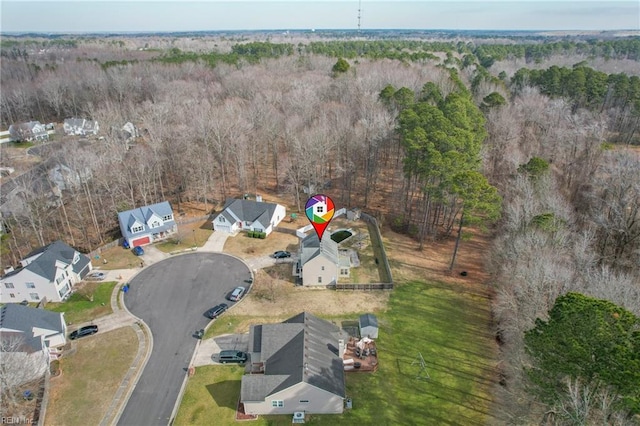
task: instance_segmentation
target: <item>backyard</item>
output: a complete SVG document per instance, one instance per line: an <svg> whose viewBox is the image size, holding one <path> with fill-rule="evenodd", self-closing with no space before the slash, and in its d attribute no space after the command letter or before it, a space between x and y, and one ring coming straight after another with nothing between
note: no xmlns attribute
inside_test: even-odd
<svg viewBox="0 0 640 426"><path fill-rule="evenodd" d="M482 296L450 289L448 285L437 282L413 281L396 287L391 295L386 312L377 312L380 328L380 337L377 341L380 367L376 374L354 373L347 375L347 396L353 399L353 409L339 415L312 416L308 423L322 425L383 424L414 424L418 421L423 424L490 424L491 389L495 376L493 337L490 332L490 315L488 301ZM197 367L195 376L190 380L175 425L210 424L212 418L217 418L216 424L233 424L233 413L240 389L241 369L224 366ZM272 319L241 316L225 316L212 327L211 334L234 332L246 332L250 323L285 319L281 315ZM257 425L280 425L291 424L291 416L270 416L251 423ZM420 365L420 353L425 361L424 370Z"/></svg>

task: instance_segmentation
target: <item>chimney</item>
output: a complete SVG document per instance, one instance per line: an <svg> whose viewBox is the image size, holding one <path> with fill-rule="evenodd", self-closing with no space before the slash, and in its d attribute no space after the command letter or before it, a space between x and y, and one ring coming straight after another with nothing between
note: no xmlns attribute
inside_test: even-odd
<svg viewBox="0 0 640 426"><path fill-rule="evenodd" d="M256 202L262 202L262 196L257 194L256 195Z"/></svg>
<svg viewBox="0 0 640 426"><path fill-rule="evenodd" d="M344 339L339 339L338 344L339 342L339 351L338 355L341 357L343 356L346 351L346 349Z"/></svg>

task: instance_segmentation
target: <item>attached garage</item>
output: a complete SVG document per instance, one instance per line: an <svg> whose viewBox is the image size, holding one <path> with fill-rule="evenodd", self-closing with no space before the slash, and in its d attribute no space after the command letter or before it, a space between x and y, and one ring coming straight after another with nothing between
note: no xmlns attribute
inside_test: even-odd
<svg viewBox="0 0 640 426"><path fill-rule="evenodd" d="M140 238L138 238L133 240L132 243L132 247L140 246L150 244L150 237L148 236Z"/></svg>

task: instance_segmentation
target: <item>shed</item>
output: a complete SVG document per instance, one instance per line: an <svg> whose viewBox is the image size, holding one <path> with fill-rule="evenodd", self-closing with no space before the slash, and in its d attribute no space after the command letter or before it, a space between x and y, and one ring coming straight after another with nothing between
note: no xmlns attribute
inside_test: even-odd
<svg viewBox="0 0 640 426"><path fill-rule="evenodd" d="M372 314L365 314L360 316L359 321L360 337L368 337L374 339L378 339L378 324L376 316Z"/></svg>

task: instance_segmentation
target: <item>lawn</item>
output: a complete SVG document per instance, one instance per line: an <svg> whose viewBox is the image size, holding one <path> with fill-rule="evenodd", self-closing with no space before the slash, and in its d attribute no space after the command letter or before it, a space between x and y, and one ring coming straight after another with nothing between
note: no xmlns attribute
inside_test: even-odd
<svg viewBox="0 0 640 426"><path fill-rule="evenodd" d="M98 425L105 414L122 380L129 369L137 351L138 341L135 331L129 326L105 333L99 333L93 336L84 338L77 341L77 352L61 359L62 375L51 379L50 398L46 415L45 425Z"/></svg>
<svg viewBox="0 0 640 426"><path fill-rule="evenodd" d="M102 270L129 269L139 266L140 260L130 249L125 249L120 244L102 251L99 256L91 259L94 268L97 268ZM107 263L104 263L106 259Z"/></svg>
<svg viewBox="0 0 640 426"><path fill-rule="evenodd" d="M76 291L67 301L59 303L47 303L46 309L56 312L65 312L65 319L68 324L75 324L89 321L96 318L113 313L112 311L110 300L116 282L91 282L83 284L87 290ZM93 302L88 298L93 293Z"/></svg>
<svg viewBox="0 0 640 426"><path fill-rule="evenodd" d="M488 300L472 294L457 292L440 283L411 282L397 286L391 295L387 312L378 313L381 337L377 340L380 368L375 374L353 373L347 375L347 396L353 399L353 409L339 415L312 416L308 423L323 425L379 424L383 425L408 424L462 424L469 425L490 423L491 388L495 379L495 364L493 338L490 332L490 316ZM225 367L200 367L186 389L190 399L182 402L180 424L199 424L205 417L217 419L216 424L232 424L231 403L235 404L239 392L241 372L229 373ZM251 424L258 425L280 425L291 424L291 416L269 416ZM214 325L214 331L233 332L234 325L226 321ZM419 353L423 356L426 368L422 370L419 364Z"/></svg>
<svg viewBox="0 0 640 426"><path fill-rule="evenodd" d="M294 235L286 233L274 231L264 239L254 238L250 238L246 232L241 232L234 236L227 239L224 246L224 252L243 258L261 256L271 254L279 250L286 250L293 253L297 252L299 248L298 243L298 238Z"/></svg>
<svg viewBox="0 0 640 426"><path fill-rule="evenodd" d="M178 225L178 231L175 235L170 237L165 241L155 244L158 249L166 253L170 253L176 251L180 251L192 248L195 246L200 248L206 242L213 232L210 220L188 224Z"/></svg>

